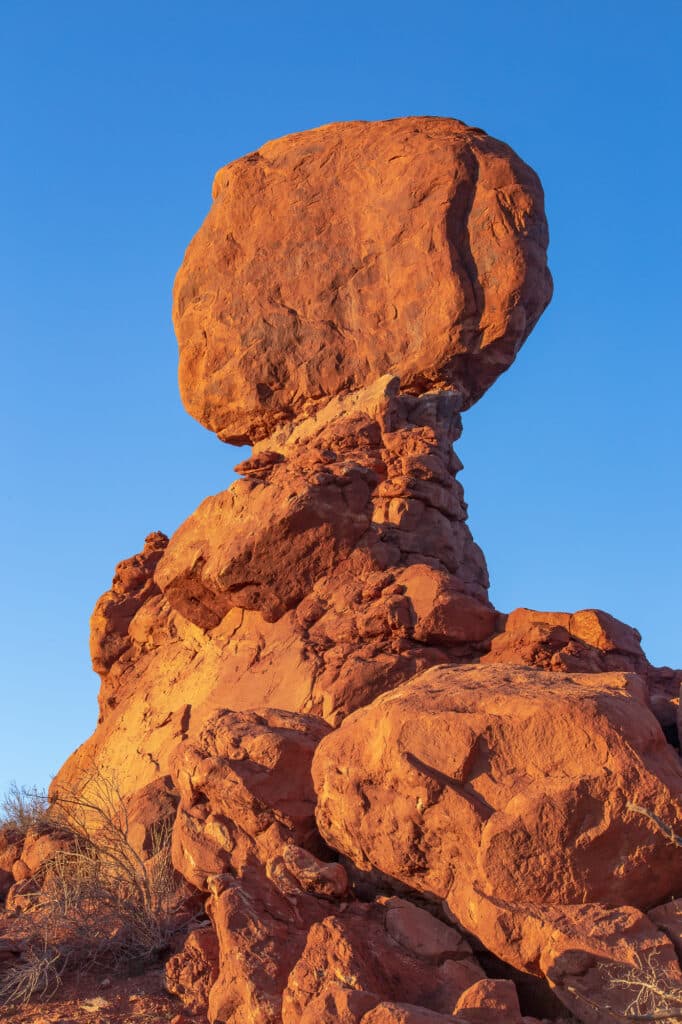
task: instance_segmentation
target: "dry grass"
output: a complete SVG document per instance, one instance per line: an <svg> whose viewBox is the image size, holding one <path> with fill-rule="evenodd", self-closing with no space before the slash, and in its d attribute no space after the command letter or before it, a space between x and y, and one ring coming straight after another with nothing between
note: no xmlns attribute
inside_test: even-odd
<svg viewBox="0 0 682 1024"><path fill-rule="evenodd" d="M22 960L9 966L0 977L0 1004L23 1003L39 996L44 998L56 991L65 972L104 969L112 972L139 969L160 959L168 949L170 938L178 926L178 887L170 856L171 826L162 825L153 833L151 857L143 859L130 843L127 805L115 781L99 773L93 773L82 790L61 794L50 808L50 821L69 835L69 849L61 849L40 868L39 890L27 897L33 932Z"/></svg>
<svg viewBox="0 0 682 1024"><path fill-rule="evenodd" d="M49 808L47 796L44 791L33 787L21 787L13 781L4 795L0 800L0 828L11 828L25 836L30 830L39 831L49 827Z"/></svg>
<svg viewBox="0 0 682 1024"><path fill-rule="evenodd" d="M608 989L625 991L632 997L622 1014L618 1014L619 1019L642 1022L650 1021L671 1022L682 1020L682 987L677 979L661 970L653 955L643 957L637 956L633 965L629 970L610 973L607 979Z"/></svg>

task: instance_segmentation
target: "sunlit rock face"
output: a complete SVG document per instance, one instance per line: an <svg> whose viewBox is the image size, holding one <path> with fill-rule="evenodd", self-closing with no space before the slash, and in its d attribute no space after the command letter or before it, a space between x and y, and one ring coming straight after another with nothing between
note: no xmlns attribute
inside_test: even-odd
<svg viewBox="0 0 682 1024"><path fill-rule="evenodd" d="M188 250L175 282L174 313L180 349L180 389L188 411L225 441L254 445L230 489L204 499L171 538L151 533L141 553L119 564L111 588L97 603L91 622L92 664L101 677L99 726L59 772L52 791L85 787L94 772L117 779L140 850L159 823L171 820L174 867L210 919L168 963L168 985L189 1010L219 1024L427 1024L448 1020L525 1024L564 1004L581 1022L601 1022L606 981L645 961L679 985L680 909L667 903L682 887L681 869L657 821L678 827L682 769L673 746L680 674L648 664L636 631L600 611L498 613L489 601L486 560L470 534L455 452L464 413L511 363L551 296L542 190L536 175L505 145L456 120L423 117L332 125L273 141L217 173L211 210ZM35 883L41 844L0 836L0 888ZM608 994L608 1004L620 1012L631 998L626 989Z"/></svg>
<svg viewBox="0 0 682 1024"><path fill-rule="evenodd" d="M388 121L333 124L277 140L223 168L215 177L212 209L188 249L174 287L174 317L180 348L180 391L189 412L225 440L240 444L262 440L278 425L298 417L310 403L357 388L387 373L398 377L410 393L446 388L459 392L463 408L475 401L510 363L550 299L552 285L546 262L547 234L542 189L536 175L508 146L461 122L446 118L416 117Z"/></svg>

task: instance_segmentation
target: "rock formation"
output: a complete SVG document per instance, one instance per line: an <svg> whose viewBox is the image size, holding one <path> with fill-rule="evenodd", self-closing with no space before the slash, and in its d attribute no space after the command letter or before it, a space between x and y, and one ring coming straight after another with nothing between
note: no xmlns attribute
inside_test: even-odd
<svg viewBox="0 0 682 1024"><path fill-rule="evenodd" d="M420 394L433 388L457 390L464 408L477 399L508 366L550 299L552 282L546 265L547 232L541 186L535 174L505 145L457 121L443 118L408 118L376 123L357 122L327 126L274 141L219 171L214 181L212 209L188 250L175 284L174 318L180 347L180 389L189 412L224 439L240 445L269 438L275 427L304 414L311 403L356 389L386 373L399 377L404 391Z"/></svg>
<svg viewBox="0 0 682 1024"><path fill-rule="evenodd" d="M122 563L92 617L92 660L101 679L99 724L54 780L53 792L87 786L91 769L113 775L125 794L141 855L155 822L172 819L174 867L204 902L207 918L166 965L169 990L215 1024L426 1024L446 1021L518 1024L569 1010L585 1023L605 1020L605 1005L622 1012L633 996L609 981L645 962L681 986L679 894L682 868L664 828L682 829L682 763L673 747L680 673L650 666L635 631L600 611L498 613L489 602L486 562L470 534L453 444L461 433L461 415L510 364L551 296L542 190L537 177L508 147L455 120L409 117L389 122L336 124L273 142L217 173L212 209L188 250L174 287L181 393L189 411L224 440L254 446L231 489L206 499L171 538L151 533L141 553ZM9 835L0 840L0 887L31 878L38 855Z"/></svg>

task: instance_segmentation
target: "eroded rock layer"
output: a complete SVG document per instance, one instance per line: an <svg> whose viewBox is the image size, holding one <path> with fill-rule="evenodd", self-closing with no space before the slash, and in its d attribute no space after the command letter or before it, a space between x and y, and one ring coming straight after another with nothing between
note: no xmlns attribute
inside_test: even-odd
<svg viewBox="0 0 682 1024"><path fill-rule="evenodd" d="M650 666L636 631L601 611L499 613L489 604L486 562L469 531L453 445L461 433L461 414L511 362L550 297L542 191L536 176L505 146L454 120L411 117L393 122L336 124L271 143L218 172L211 213L188 250L174 291L181 388L188 410L225 440L256 443L232 487L205 500L171 538L151 533L141 553L121 563L91 618L91 652L102 681L98 729L62 768L52 791L87 788L92 773L114 777L124 796L135 848L143 862L157 827L172 822L172 862L206 916L167 964L167 984L187 1009L217 1024L520 1024L567 1009L589 1024L626 1011L633 994L616 982L645 967L672 988L680 984L682 862L669 838L682 830L682 764L674 747L680 673ZM0 835L0 889L15 908L63 836Z"/></svg>

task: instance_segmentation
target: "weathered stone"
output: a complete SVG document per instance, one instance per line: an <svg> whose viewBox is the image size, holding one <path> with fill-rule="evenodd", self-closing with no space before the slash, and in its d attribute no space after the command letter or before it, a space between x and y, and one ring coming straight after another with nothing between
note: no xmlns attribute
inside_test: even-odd
<svg viewBox="0 0 682 1024"><path fill-rule="evenodd" d="M219 954L217 937L212 927L191 930L181 951L169 959L165 966L166 987L170 993L178 997L183 1005L190 1013L206 1015L209 993L218 976L218 958Z"/></svg>
<svg viewBox="0 0 682 1024"><path fill-rule="evenodd" d="M389 121L336 124L282 138L224 167L215 177L212 209L189 247L174 286L174 319L180 347L180 388L187 410L226 441L241 444L269 437L278 425L304 413L312 402L360 387L388 372L400 378L410 391L421 392L436 387L457 389L466 405L476 400L510 363L551 297L551 279L546 266L547 231L541 186L535 174L505 145L452 119L413 117Z"/></svg>
<svg viewBox="0 0 682 1024"><path fill-rule="evenodd" d="M364 1012L372 1006L392 1000L444 1014L452 1014L462 993L484 975L466 943L455 929L447 927L424 911L412 908L402 900L390 900L371 904L356 904L311 926L303 954L289 976L283 1002L282 1024L293 1024L314 1019L311 1015L321 1009L330 997L337 1002L340 988L363 994L367 997L356 1005ZM407 926L410 921L417 925L416 932L411 935Z"/></svg>
<svg viewBox="0 0 682 1024"><path fill-rule="evenodd" d="M376 869L414 888L444 898L461 925L501 959L525 971L544 973L565 1001L567 988L556 962L560 950L581 949L597 963L608 960L612 936L608 906L651 907L682 887L682 860L671 858L668 838L631 805L647 807L679 829L682 765L647 706L645 685L637 676L620 674L570 675L502 666L431 669L354 714L319 744L312 767L318 796L317 820L324 839L364 870ZM646 917L628 908L640 933Z"/></svg>

